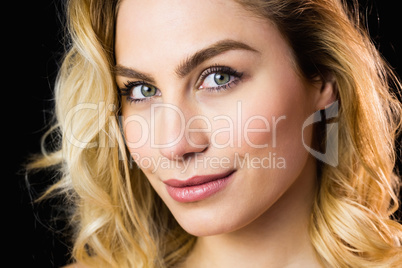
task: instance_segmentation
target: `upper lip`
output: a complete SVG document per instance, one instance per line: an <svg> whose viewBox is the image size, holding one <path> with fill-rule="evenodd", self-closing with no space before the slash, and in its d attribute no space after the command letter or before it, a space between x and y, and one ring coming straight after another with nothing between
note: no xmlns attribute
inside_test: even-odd
<svg viewBox="0 0 402 268"><path fill-rule="evenodd" d="M162 181L167 185L173 187L179 188L192 186L199 185L227 177L228 176L235 172L235 170L232 170L218 174L202 175L190 177L189 179L185 180L170 179L165 181Z"/></svg>

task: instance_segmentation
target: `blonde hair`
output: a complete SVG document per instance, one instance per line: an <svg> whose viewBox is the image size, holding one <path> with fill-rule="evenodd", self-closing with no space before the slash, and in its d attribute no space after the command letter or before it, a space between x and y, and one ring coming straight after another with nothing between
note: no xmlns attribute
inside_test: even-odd
<svg viewBox="0 0 402 268"><path fill-rule="evenodd" d="M236 0L245 8L260 16L273 22L293 50L295 63L301 76L311 82L318 75L324 77L329 73L335 77L338 92L339 112L337 119L339 124L339 163L337 167L321 164L317 190L310 222L310 237L318 256L332 267L402 267L402 227L392 216L398 208L398 196L399 178L392 172L395 162L394 141L401 122L401 106L394 94L390 93L390 87L400 88L400 84L391 70L378 53L366 32L359 22L357 5L352 10L343 2L336 0ZM59 138L53 141L55 149L49 151L43 145L43 155L35 159L27 168L32 170L52 167L61 172L62 178L47 190L42 198L50 196L56 193L65 195L66 202L73 207L71 222L75 229L74 246L72 254L75 260L90 266L99 267L172 267L188 255L196 239L181 228L138 168L130 168L128 155L119 125L119 100L113 74L114 58L114 30L119 0L69 0L66 9L69 39L68 48L55 85L56 123L45 136L57 131Z"/></svg>

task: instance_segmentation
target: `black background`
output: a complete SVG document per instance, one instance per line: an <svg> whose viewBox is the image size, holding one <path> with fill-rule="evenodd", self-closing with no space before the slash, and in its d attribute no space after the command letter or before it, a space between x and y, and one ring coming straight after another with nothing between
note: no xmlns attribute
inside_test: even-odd
<svg viewBox="0 0 402 268"><path fill-rule="evenodd" d="M6 243L3 261L11 267L60 267L68 261L68 239L64 234L68 233L63 230L64 224L62 220L50 220L55 214L53 207L57 206L58 200L46 202L41 205L33 205L26 186L24 173L20 171L29 154L40 152L40 139L48 122L49 111L52 107L52 88L55 79L57 67L63 52L63 30L56 8L61 9L60 1L40 0L42 1L15 1L14 6L3 9L3 22L2 53L3 64L2 75L2 114L5 121L2 126L3 155L2 164L5 171L2 177L4 181L2 192L4 212L2 214L3 230ZM362 11L369 13L369 24L371 36L379 49L391 65L396 69L397 73L402 74L402 44L400 39L401 33L402 19L396 1L386 0L362 0ZM40 191L52 181L51 176L37 176L32 179L33 190ZM399 147L399 155L398 164L401 168L401 152ZM63 218L63 213L57 212L59 218Z"/></svg>

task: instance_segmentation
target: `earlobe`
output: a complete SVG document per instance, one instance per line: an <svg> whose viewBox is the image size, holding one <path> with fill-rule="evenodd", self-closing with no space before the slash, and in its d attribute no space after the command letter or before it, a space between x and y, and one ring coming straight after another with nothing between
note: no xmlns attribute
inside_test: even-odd
<svg viewBox="0 0 402 268"><path fill-rule="evenodd" d="M332 73L327 75L320 78L321 82L321 86L319 90L317 99L316 104L316 110L322 110L324 109L331 104L336 101L337 97L337 85L335 77Z"/></svg>

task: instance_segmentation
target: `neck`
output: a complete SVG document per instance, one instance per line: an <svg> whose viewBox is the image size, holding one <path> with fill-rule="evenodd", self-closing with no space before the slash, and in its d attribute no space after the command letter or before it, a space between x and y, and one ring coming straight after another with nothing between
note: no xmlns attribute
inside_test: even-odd
<svg viewBox="0 0 402 268"><path fill-rule="evenodd" d="M313 159L309 159L306 167L290 188L281 196L277 202L258 218L246 226L234 232L212 236L199 237L193 251L185 262L185 267L307 267L321 267L309 239L308 228L311 213L311 209L316 185L315 181L316 175L316 166Z"/></svg>

